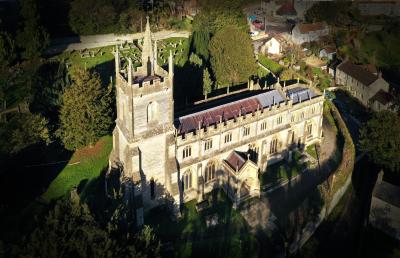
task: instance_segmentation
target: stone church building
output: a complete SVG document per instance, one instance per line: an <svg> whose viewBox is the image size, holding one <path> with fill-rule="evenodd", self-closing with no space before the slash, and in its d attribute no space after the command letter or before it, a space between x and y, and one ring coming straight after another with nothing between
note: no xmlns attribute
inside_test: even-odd
<svg viewBox="0 0 400 258"><path fill-rule="evenodd" d="M147 21L142 48L142 66L136 69L132 68L132 61L128 58L126 68L122 68L120 54L117 47L115 54L117 111L116 126L113 133L113 150L110 156L110 167L119 168L121 172L121 180L132 196L135 207L137 224L143 224L143 212L157 205L167 197L174 201L175 207L190 200L196 199L201 200L204 194L217 187L223 188L235 206L245 199L260 195L260 173L263 173L268 165L286 158L291 159L291 150L321 141L323 112L323 96L307 85L298 82L288 86L279 82L263 89L255 90L234 101L227 101L223 98L205 107L198 107L198 111L181 116L175 116L173 90L174 82L173 56L170 52L167 72L157 64L157 44L152 38L149 22Z"/></svg>

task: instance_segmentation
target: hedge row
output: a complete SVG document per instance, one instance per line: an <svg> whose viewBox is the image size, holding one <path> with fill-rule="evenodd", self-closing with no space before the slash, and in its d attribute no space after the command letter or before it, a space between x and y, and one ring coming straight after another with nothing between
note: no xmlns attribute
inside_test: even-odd
<svg viewBox="0 0 400 258"><path fill-rule="evenodd" d="M276 75L278 75L283 71L284 67L274 61L263 55L259 55L258 60L263 66L267 68L273 73Z"/></svg>

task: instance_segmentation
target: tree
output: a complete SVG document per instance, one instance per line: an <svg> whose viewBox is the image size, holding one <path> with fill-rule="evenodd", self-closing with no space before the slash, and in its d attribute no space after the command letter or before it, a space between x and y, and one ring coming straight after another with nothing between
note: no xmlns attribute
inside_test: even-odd
<svg viewBox="0 0 400 258"><path fill-rule="evenodd" d="M9 153L14 154L31 145L41 142L50 143L50 139L48 127L48 121L40 115L36 114L28 113L18 113L13 115L13 116L4 126L0 128L0 151L3 153Z"/></svg>
<svg viewBox="0 0 400 258"><path fill-rule="evenodd" d="M194 53L192 53L189 58L190 63L196 66L201 67L203 65L203 61L202 60L199 56Z"/></svg>
<svg viewBox="0 0 400 258"><path fill-rule="evenodd" d="M388 111L383 111L374 113L372 117L360 131L360 144L361 150L366 152L373 162L382 167L398 173L400 172L400 118L395 113Z"/></svg>
<svg viewBox="0 0 400 258"><path fill-rule="evenodd" d="M80 197L74 189L70 194L69 198L59 200L44 219L40 219L38 225L29 237L22 242L14 251L14 257L144 257L160 257L160 244L151 228L146 225L143 230L135 234L120 234L102 228L97 222L86 204L80 202Z"/></svg>
<svg viewBox="0 0 400 258"><path fill-rule="evenodd" d="M213 83L210 77L210 74L207 68L206 67L203 71L203 92L206 100L209 93L211 93L212 89L212 85Z"/></svg>
<svg viewBox="0 0 400 258"><path fill-rule="evenodd" d="M22 30L19 30L17 34L17 45L23 49L22 57L26 59L31 59L39 57L49 44L49 36L47 32L43 26L41 26L39 21L40 19L37 8L37 4L35 0L24 0L20 2L21 6L21 10L20 13L23 19L23 26Z"/></svg>
<svg viewBox="0 0 400 258"><path fill-rule="evenodd" d="M69 23L72 29L75 33L82 34L111 33L117 27L116 25L118 14L113 5L109 1L103 0L75 0L71 2L71 7L69 17Z"/></svg>
<svg viewBox="0 0 400 258"><path fill-rule="evenodd" d="M312 7L307 10L305 14L305 18L307 22L314 22L325 21L330 24L346 24L351 19L350 12L352 11L350 4L345 1L331 1L329 2L319 2L315 3Z"/></svg>
<svg viewBox="0 0 400 258"><path fill-rule="evenodd" d="M38 112L47 117L57 117L62 103L62 95L64 91L70 84L70 80L68 72L65 63L54 61L47 61L41 65L36 73L35 80L32 86L32 99L30 107L34 112Z"/></svg>
<svg viewBox="0 0 400 258"><path fill-rule="evenodd" d="M15 58L15 44L13 39L12 39L10 34L6 32L0 32L0 68L7 66L11 63L12 63Z"/></svg>
<svg viewBox="0 0 400 258"><path fill-rule="evenodd" d="M86 70L78 69L72 76L72 85L66 89L62 97L63 102L60 113L60 118L61 124L58 133L64 144L67 149L72 150L93 144L102 136L108 133L112 124L112 110L111 105L112 101L111 90L111 85L107 88L103 87L98 73L92 73Z"/></svg>
<svg viewBox="0 0 400 258"><path fill-rule="evenodd" d="M288 68L289 69L285 69L279 76L280 79L286 81L286 80L290 80L294 79L295 74L296 74L292 69Z"/></svg>
<svg viewBox="0 0 400 258"><path fill-rule="evenodd" d="M236 84L242 82L247 81L250 76L256 74L257 68L250 37L244 32L233 26L227 26L227 27L217 32L210 42L209 47L211 58L211 64L213 72L219 85Z"/></svg>
<svg viewBox="0 0 400 258"><path fill-rule="evenodd" d="M208 47L211 36L211 33L209 29L211 25L211 21L209 16L206 14L202 12L199 13L199 14L195 16L193 23L193 30L192 43L193 49L197 55L201 56L202 57L206 60L208 60L209 56L209 52Z"/></svg>
<svg viewBox="0 0 400 258"><path fill-rule="evenodd" d="M200 13L196 15L193 22L192 45L194 52L206 61L209 59L209 43L213 35L214 35L220 30L228 26L234 26L246 33L248 29L247 22L240 7L241 1L233 1L218 0L214 1L201 1L202 8Z"/></svg>

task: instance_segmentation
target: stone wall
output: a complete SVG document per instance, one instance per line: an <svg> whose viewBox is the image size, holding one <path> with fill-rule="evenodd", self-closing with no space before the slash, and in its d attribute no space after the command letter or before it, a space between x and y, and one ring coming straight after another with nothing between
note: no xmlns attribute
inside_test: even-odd
<svg viewBox="0 0 400 258"><path fill-rule="evenodd" d="M352 139L344 122L339 112L335 106L331 102L328 106L335 120L339 133L343 135L345 142L343 149L341 162L338 167L323 183L318 186L325 203L318 216L306 224L301 233L298 234L298 238L291 245L290 252L294 253L305 244L325 218L326 219L341 199L350 185L355 161L355 148Z"/></svg>

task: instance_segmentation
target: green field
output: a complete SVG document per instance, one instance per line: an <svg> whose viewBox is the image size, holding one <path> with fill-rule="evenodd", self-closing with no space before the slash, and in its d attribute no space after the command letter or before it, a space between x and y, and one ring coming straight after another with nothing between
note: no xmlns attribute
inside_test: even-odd
<svg viewBox="0 0 400 258"><path fill-rule="evenodd" d="M48 201L58 198L66 194L69 190L93 179L97 177L107 168L108 162L108 157L112 148L112 136L105 136L98 141L94 147L87 147L81 150L76 151L68 164L54 180L50 185L47 191L44 193L43 198Z"/></svg>

